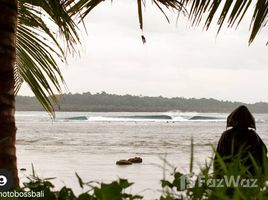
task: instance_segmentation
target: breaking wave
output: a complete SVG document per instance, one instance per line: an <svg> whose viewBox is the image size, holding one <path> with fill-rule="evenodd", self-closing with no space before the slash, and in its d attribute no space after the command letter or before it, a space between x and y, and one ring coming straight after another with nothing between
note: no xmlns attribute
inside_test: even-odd
<svg viewBox="0 0 268 200"><path fill-rule="evenodd" d="M153 114L143 115L127 115L119 116L121 115L105 116L73 116L65 118L58 120L71 121L124 121L165 121L169 122L169 121L173 122L180 121L222 121L226 120L226 116L222 116L208 115L196 115L192 113L187 113L189 114L157 114L151 115Z"/></svg>

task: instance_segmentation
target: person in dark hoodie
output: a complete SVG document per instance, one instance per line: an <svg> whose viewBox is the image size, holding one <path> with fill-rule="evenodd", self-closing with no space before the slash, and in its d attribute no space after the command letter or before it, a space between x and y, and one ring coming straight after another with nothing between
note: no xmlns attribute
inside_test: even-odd
<svg viewBox="0 0 268 200"><path fill-rule="evenodd" d="M218 157L220 156L223 160L225 164L231 163L235 158L239 156L243 166L247 168L249 173L254 176L256 173L256 166L252 160L253 157L257 165L263 172L268 169L264 169L264 163L267 162L267 148L262 140L255 131L256 130L255 119L246 106L240 106L230 114L227 119L227 130L223 132L217 146L215 159L214 160L214 172L217 177L223 177L223 172L220 168L219 160ZM253 156L250 158L250 154Z"/></svg>

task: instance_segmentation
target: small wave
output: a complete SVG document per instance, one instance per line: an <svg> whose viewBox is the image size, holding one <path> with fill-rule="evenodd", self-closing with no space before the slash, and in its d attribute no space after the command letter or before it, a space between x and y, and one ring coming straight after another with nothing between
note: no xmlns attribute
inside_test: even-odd
<svg viewBox="0 0 268 200"><path fill-rule="evenodd" d="M89 119L85 116L75 116L77 117L72 117L64 118L64 120L73 120L82 121L87 120Z"/></svg>
<svg viewBox="0 0 268 200"><path fill-rule="evenodd" d="M262 119L257 119L256 122L259 123L266 123L268 120Z"/></svg>
<svg viewBox="0 0 268 200"><path fill-rule="evenodd" d="M190 120L219 120L223 118L208 116L194 116L189 119Z"/></svg>
<svg viewBox="0 0 268 200"><path fill-rule="evenodd" d="M116 116L111 118L119 118L134 119L152 119L167 120L172 120L173 118L171 116L167 115L137 115L133 116Z"/></svg>

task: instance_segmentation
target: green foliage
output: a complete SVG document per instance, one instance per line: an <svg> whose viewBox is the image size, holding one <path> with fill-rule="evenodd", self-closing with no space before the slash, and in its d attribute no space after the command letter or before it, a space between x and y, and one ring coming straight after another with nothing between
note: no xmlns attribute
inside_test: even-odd
<svg viewBox="0 0 268 200"><path fill-rule="evenodd" d="M200 170L198 174L193 173L185 174L175 171L173 173L172 180L161 180L162 183L163 193L159 200L172 200L176 199L183 200L199 200L203 199L214 200L248 200L252 199L257 200L264 200L268 199L268 191L267 184L268 178L267 174L262 172L261 166L258 166L253 157L250 154L249 156L253 163L256 174L252 174L245 162L246 159L241 159L241 155L239 154L236 156L232 157L231 162L225 162L225 158L221 158L218 154L215 160L211 160L209 164L206 163ZM218 166L217 172L212 170L212 162ZM263 166L264 170L268 168L267 162L263 162ZM191 158L189 170L190 172L193 165L193 161ZM193 148L191 148L191 155L193 152Z"/></svg>
<svg viewBox="0 0 268 200"><path fill-rule="evenodd" d="M53 106L57 101L55 93L61 93L61 88L65 83L59 67L60 61L64 62L68 52L76 52L76 47L80 42L78 31L79 30L74 20L75 17L79 17L79 15L71 13L70 10L75 3L73 0L63 0L59 1L51 0L18 0L18 21L17 32L16 51L15 78L15 92L17 93L21 85L24 81L28 84L38 100L46 111L53 115L54 111Z"/></svg>
<svg viewBox="0 0 268 200"><path fill-rule="evenodd" d="M14 191L21 192L34 192L39 193L43 191L44 197L38 199L49 200L138 200L144 197L137 195L133 195L124 191L129 188L133 183L128 182L128 180L124 179L120 179L116 181L109 183L105 183L89 182L85 183L79 176L76 172L79 184L82 189L87 187L89 190L77 196L74 193L72 189L65 186L58 191L54 191L54 186L51 181L55 178L48 178L42 179L38 177L33 169L32 175L27 176L28 180L22 188L15 189ZM31 197L21 197L15 199L36 199L36 197Z"/></svg>
<svg viewBox="0 0 268 200"><path fill-rule="evenodd" d="M93 197L96 199L101 200L108 200L112 199L116 200L127 199L131 200L138 199L142 199L142 197L137 195L134 196L130 194L124 193L123 190L131 186L132 184L133 183L129 183L127 180L123 179L119 179L119 181L113 181L113 182L109 184L101 183L100 187L96 187L92 188L94 189Z"/></svg>
<svg viewBox="0 0 268 200"><path fill-rule="evenodd" d="M209 29L212 25L214 19L218 27L218 33L222 28L223 24L226 22L228 28L232 28L234 26L238 27L240 25L241 21L245 19L247 14L251 11L251 20L249 20L249 30L250 28L249 45L253 42L256 36L261 30L261 29L267 25L268 13L268 2L263 0L258 0L254 1L250 0L235 0L237 1L229 0L224 1L222 0L204 0L200 1L192 0L184 0L180 1L183 7L187 7L188 15L189 20L190 20L192 25L198 25L204 21L204 29Z"/></svg>
<svg viewBox="0 0 268 200"><path fill-rule="evenodd" d="M225 159L219 157L221 168L225 169L223 178L219 178L217 173L212 170L212 164L213 160L201 167L199 173L195 174L194 172L190 173L191 169L193 166L193 159L190 160L189 173L187 174L179 172L174 167L171 180L162 179L161 182L162 192L160 195L159 200L253 200L268 200L268 193L267 182L268 178L267 174L262 172L256 164L255 166L257 174L252 175L243 164L243 160L236 156L231 163L221 162ZM89 189L86 191L76 196L71 188L64 186L59 191L55 191L54 186L51 182L52 178L42 179L38 177L34 170L33 170L31 175L27 177L28 181L23 187L15 190L19 192L39 192L44 191L44 200L136 200L143 199L143 196L130 194L125 191L134 184L125 179L119 179L110 183L84 182L80 176L76 173L79 185L85 191L84 189ZM257 181L253 187L244 187L246 183L241 181L236 183L236 180L242 180L242 179L250 181L255 180ZM213 180L228 180L221 183L217 182L213 182ZM264 169L268 168L267 162L264 162ZM36 198L16 198L19 199L34 199ZM194 148L191 146L192 155ZM232 178L235 182L230 181Z"/></svg>
<svg viewBox="0 0 268 200"><path fill-rule="evenodd" d="M230 112L240 105L242 104L247 106L250 110L256 113L268 113L268 104L266 103L245 104L240 102L221 101L214 99L210 99L182 98L178 97L174 98L166 98L161 96L157 97L142 96L122 95L109 94L104 92L95 94L92 94L89 92L81 94L65 94L57 97L59 100L60 111L87 111L116 112L120 111L131 112L163 112L175 110L185 111L206 112ZM42 110L42 108L34 97L28 97L18 96L16 99L16 106L17 110L27 111L31 111Z"/></svg>

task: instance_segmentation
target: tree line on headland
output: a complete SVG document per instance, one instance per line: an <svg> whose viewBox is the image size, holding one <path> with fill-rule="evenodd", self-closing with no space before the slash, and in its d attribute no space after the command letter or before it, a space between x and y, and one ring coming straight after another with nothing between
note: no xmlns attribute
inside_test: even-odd
<svg viewBox="0 0 268 200"><path fill-rule="evenodd" d="M247 106L252 112L257 113L268 113L268 103L264 102L260 102L252 104L248 104L240 102L222 101L211 98L203 98L199 99L195 98L186 98L180 97L168 98L160 96L158 97L123 95L109 94L105 92L98 93L94 94L88 92L81 94L71 94L71 93L58 96L58 105L55 105L55 111L77 111L100 112L162 112L171 111L194 112L219 112L228 113L238 106L242 104ZM16 96L16 109L19 111L42 111L43 109L35 97L23 96Z"/></svg>

